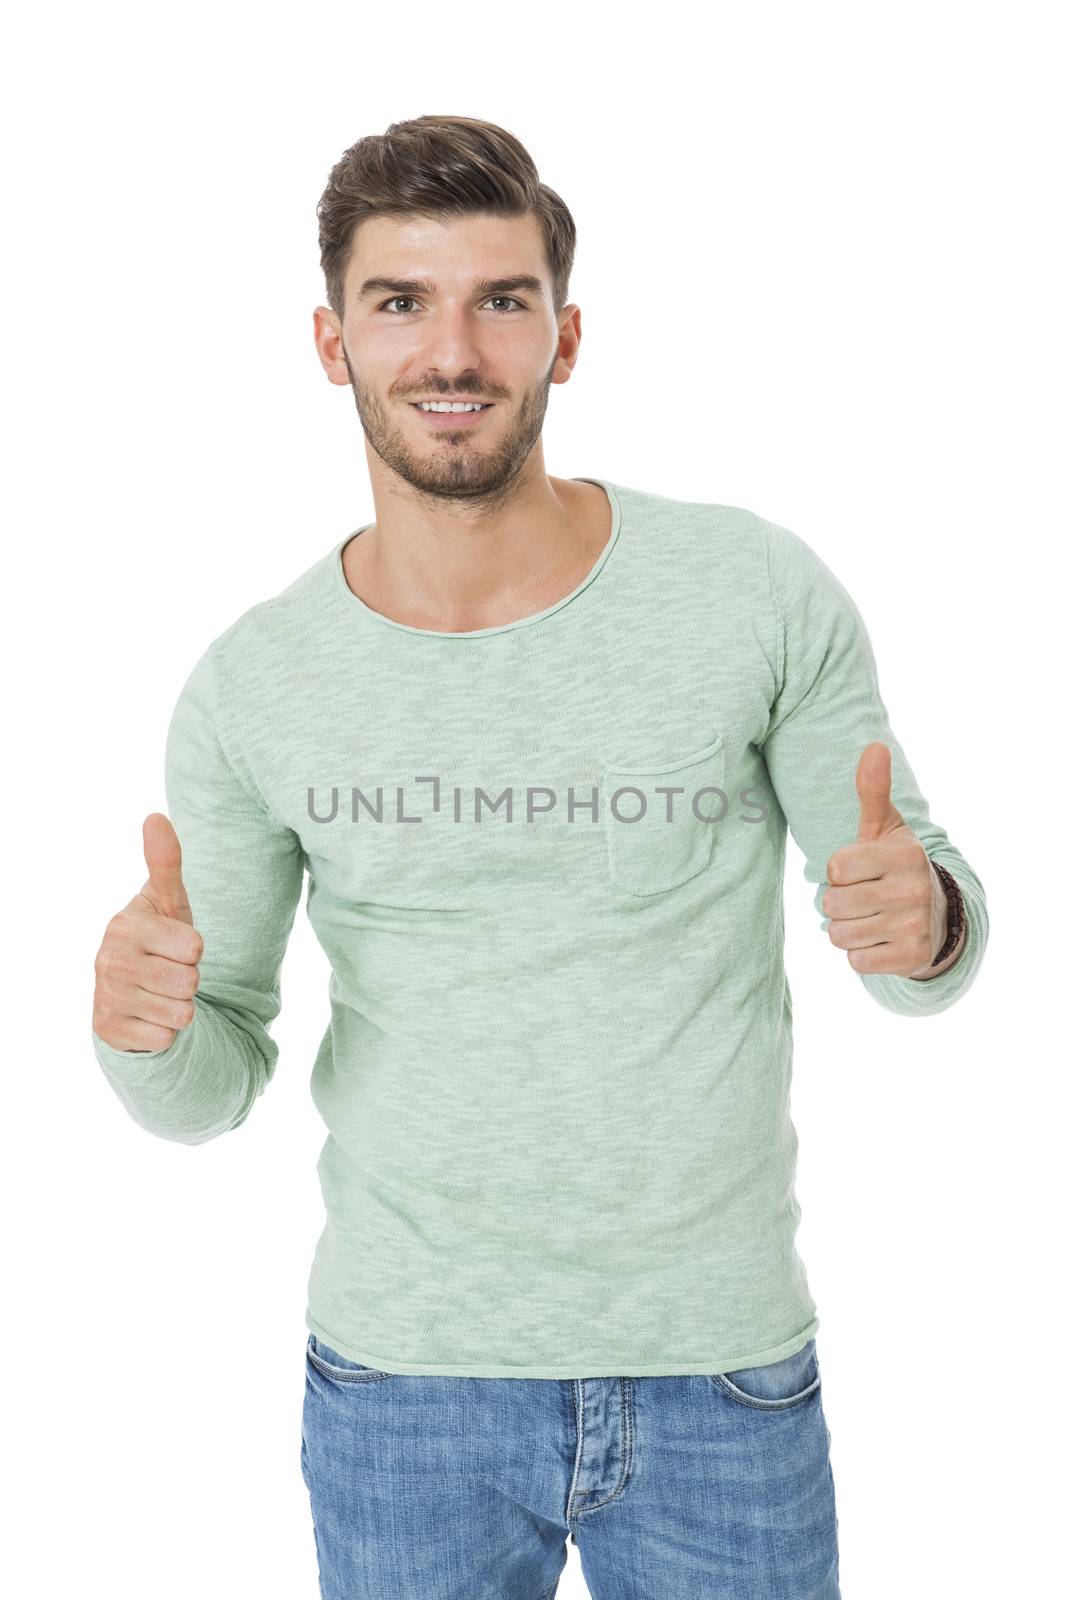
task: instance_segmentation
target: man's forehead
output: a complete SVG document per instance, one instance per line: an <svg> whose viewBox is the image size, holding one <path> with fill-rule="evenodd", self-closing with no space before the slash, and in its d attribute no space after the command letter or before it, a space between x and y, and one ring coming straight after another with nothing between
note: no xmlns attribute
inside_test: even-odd
<svg viewBox="0 0 1067 1600"><path fill-rule="evenodd" d="M357 226L346 276L358 297L365 281L372 279L421 284L441 291L475 289L483 283L523 278L534 281L544 293L546 264L543 238L537 218L527 213L520 217L502 217L481 214L453 219L417 215L368 218ZM463 249L465 235L470 237L469 253ZM539 292L533 286L527 292Z"/></svg>

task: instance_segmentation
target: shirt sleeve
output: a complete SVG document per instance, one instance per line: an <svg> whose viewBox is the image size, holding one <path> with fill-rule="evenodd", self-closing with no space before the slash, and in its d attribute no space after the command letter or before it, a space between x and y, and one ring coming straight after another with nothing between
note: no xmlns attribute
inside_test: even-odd
<svg viewBox="0 0 1067 1600"><path fill-rule="evenodd" d="M302 890L304 861L300 837L271 813L247 776L239 776L224 747L219 724L217 669L212 646L194 667L179 696L168 728L165 762L166 805L182 849L182 871L195 925L204 940L194 1018L165 1049L143 1052L118 1050L91 1031L98 1063L132 1118L151 1134L185 1144L201 1144L241 1124L274 1074L278 1050L267 1029L280 1010L280 970Z"/></svg>
<svg viewBox="0 0 1067 1600"><path fill-rule="evenodd" d="M770 582L778 623L776 678L777 689L762 750L770 781L792 835L806 858L805 877L818 886L814 900L824 930L830 925L822 910L827 861L836 849L857 839L860 806L854 780L860 754L871 741L885 742L891 753L891 800L932 858L943 865L959 883L967 923L964 945L952 966L927 981L890 974L856 974L870 995L884 1008L902 1015L921 1016L943 1011L962 997L973 983L987 946L988 922L985 891L979 877L941 825L931 821L928 804L890 724L880 694L872 646L862 616L845 588L809 545L789 530L764 522Z"/></svg>

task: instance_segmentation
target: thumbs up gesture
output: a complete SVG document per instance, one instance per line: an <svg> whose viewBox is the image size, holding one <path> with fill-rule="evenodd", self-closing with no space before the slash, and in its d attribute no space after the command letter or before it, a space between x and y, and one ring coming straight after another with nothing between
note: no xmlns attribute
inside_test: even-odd
<svg viewBox="0 0 1067 1600"><path fill-rule="evenodd" d="M827 931L833 944L848 951L848 961L856 972L924 978L949 967L959 950L936 969L932 960L946 939L947 907L944 892L923 845L891 801L891 752L884 743L874 742L864 747L854 778L861 809L856 843L837 848L827 862L826 875L829 886L822 899L823 914L831 919Z"/></svg>
<svg viewBox="0 0 1067 1600"><path fill-rule="evenodd" d="M152 1051L166 1048L195 1018L194 997L199 986L203 939L196 929L183 880L180 842L168 816L153 812L143 823L144 854L149 876L141 890L109 922L95 961L96 977L92 1027L101 1040L119 1050Z"/></svg>

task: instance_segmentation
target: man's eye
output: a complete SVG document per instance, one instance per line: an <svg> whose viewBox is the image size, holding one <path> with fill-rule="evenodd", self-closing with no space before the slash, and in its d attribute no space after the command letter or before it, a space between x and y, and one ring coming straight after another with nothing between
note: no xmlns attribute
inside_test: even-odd
<svg viewBox="0 0 1067 1600"><path fill-rule="evenodd" d="M377 308L381 311L385 311L387 307L398 302L406 302L410 304L417 304L414 297L398 295L383 303ZM508 301L512 305L520 309L524 308L523 303L510 296L501 295L490 297L491 301ZM389 314L396 316L407 316L411 312L401 311L395 311ZM508 315L515 314L509 311L502 314Z"/></svg>

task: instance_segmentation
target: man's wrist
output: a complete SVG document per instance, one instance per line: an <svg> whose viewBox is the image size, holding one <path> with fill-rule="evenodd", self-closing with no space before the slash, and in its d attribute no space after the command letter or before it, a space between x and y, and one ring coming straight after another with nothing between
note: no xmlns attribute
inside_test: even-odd
<svg viewBox="0 0 1067 1600"><path fill-rule="evenodd" d="M965 946L967 937L967 920L964 912L961 938L952 953L939 965L920 975L913 975L912 981L927 981L940 975L952 967L961 954Z"/></svg>
<svg viewBox="0 0 1067 1600"><path fill-rule="evenodd" d="M935 954L947 953L926 971L912 975L913 981L927 981L940 975L952 967L965 946L967 933L967 920L962 894L954 877L938 863L930 859L930 870L940 901L939 913L936 922L939 942L935 947Z"/></svg>

